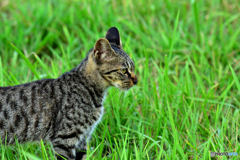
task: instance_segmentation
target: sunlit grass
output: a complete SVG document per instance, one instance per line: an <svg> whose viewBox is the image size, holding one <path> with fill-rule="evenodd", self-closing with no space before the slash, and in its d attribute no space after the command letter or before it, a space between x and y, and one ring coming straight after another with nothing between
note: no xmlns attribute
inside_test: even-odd
<svg viewBox="0 0 240 160"><path fill-rule="evenodd" d="M87 154L89 159L132 159L136 160L149 159L211 159L209 152L236 152L240 154L239 137L239 127L240 85L239 81L240 71L240 22L239 3L233 0L223 1L214 0L210 1L188 1L184 0L178 1L171 0L159 1L110 1L106 0L100 1L49 1L45 0L41 1L26 0L18 1L6 0L0 2L0 85L4 86L20 84L43 78L55 78L77 66L93 46L98 38L104 37L107 30L114 25L119 29L124 49L134 61L136 66L136 71L139 81L135 87L126 92L122 92L115 88L109 89L105 103L105 114L101 122L95 130L92 141L88 146ZM0 150L1 159L53 159L54 155L50 145L42 142L19 144L6 146L4 142ZM222 156L221 159L239 159L235 156L227 157ZM216 155L213 159L221 158Z"/></svg>

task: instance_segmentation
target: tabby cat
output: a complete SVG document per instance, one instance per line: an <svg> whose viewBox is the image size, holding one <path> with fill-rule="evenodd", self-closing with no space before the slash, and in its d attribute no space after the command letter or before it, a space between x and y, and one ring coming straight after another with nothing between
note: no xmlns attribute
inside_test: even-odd
<svg viewBox="0 0 240 160"><path fill-rule="evenodd" d="M57 160L63 157L69 160L76 160L85 159L86 155L87 143L90 139L93 131L101 119L103 114L103 102L106 91L110 86L114 86L122 90L127 90L136 84L138 80L134 72L134 63L127 54L123 51L120 38L119 32L117 28L113 27L107 31L105 38L98 39L94 46L87 55L77 67L55 79L44 79L20 85L8 87L0 87L0 134L2 143L15 144L15 136L21 144L27 141L37 141L41 140L50 141L56 153Z"/></svg>

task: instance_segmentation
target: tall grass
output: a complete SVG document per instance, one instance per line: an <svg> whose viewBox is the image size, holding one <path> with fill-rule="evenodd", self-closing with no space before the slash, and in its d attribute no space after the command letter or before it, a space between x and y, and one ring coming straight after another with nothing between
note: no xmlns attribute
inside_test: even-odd
<svg viewBox="0 0 240 160"><path fill-rule="evenodd" d="M139 81L135 87L126 92L122 92L114 88L109 89L107 98L104 103L105 115L95 131L87 152L88 159L134 159L138 160L147 159L239 159L239 156L210 156L210 152L236 152L240 154L239 136L240 132L239 117L240 95L240 27L240 3L236 0L220 1L216 0L208 1L167 0L159 1L115 0L111 1L107 0L97 1L75 0L68 1L46 0L39 1L29 0L2 0L0 4L0 82L1 86L15 85L43 78L55 78L74 67L78 65L92 47L98 38L103 37L108 28L114 26L119 29L124 49L134 61L136 66L136 71ZM53 159L54 155L50 145L41 142L23 144L9 145L2 144L0 149L1 159Z"/></svg>

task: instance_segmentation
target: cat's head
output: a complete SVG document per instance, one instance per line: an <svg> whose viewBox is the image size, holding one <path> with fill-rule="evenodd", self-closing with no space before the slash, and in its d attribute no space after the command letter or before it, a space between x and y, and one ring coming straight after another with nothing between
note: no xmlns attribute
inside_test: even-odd
<svg viewBox="0 0 240 160"><path fill-rule="evenodd" d="M96 67L99 73L109 86L114 86L122 90L127 90L136 84L137 84L138 80L134 72L135 67L134 63L130 57L123 51L120 37L118 29L114 27L111 27L107 32L105 38L102 38L98 39L92 51L92 56L97 66Z"/></svg>

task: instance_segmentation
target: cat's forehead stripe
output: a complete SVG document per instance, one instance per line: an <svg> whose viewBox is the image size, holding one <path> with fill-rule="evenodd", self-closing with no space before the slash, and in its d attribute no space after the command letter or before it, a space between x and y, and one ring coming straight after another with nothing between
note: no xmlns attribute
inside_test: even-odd
<svg viewBox="0 0 240 160"><path fill-rule="evenodd" d="M127 65L129 69L131 66L127 60Z"/></svg>
<svg viewBox="0 0 240 160"><path fill-rule="evenodd" d="M131 64L131 60L126 54L125 57L127 59L126 63L127 61L127 65L130 70L132 66Z"/></svg>
<svg viewBox="0 0 240 160"><path fill-rule="evenodd" d="M128 62L126 60L126 63L125 63L128 69L130 67Z"/></svg>
<svg viewBox="0 0 240 160"><path fill-rule="evenodd" d="M112 47L116 54L118 54L122 56L127 60L126 63L126 64L130 70L134 70L134 63L130 57L122 50L117 48L114 46L112 46Z"/></svg>
<svg viewBox="0 0 240 160"><path fill-rule="evenodd" d="M134 70L134 66L133 61L129 58L131 57L127 56L127 62L130 70Z"/></svg>

